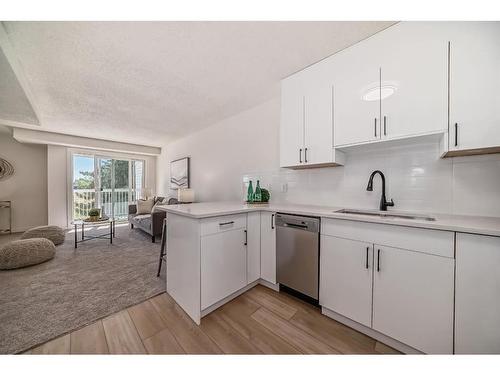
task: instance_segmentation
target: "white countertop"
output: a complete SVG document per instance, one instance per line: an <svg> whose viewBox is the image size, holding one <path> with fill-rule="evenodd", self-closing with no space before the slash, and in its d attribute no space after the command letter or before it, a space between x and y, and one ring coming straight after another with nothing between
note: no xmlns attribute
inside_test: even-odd
<svg viewBox="0 0 500 375"><path fill-rule="evenodd" d="M170 213L190 217L196 219L259 211L263 211L278 212L326 218L331 218L365 222L443 230L487 235L500 236L500 217L490 217L455 215L449 215L424 213L437 219L434 221L429 221L416 219L392 218L383 218L375 216L369 216L354 214L349 214L334 212L346 207L333 207L287 204L279 204L271 203L267 205L262 205L252 206L239 202L208 202L204 203L198 203L162 206L157 207ZM390 210L387 212L398 213L404 213L403 211Z"/></svg>

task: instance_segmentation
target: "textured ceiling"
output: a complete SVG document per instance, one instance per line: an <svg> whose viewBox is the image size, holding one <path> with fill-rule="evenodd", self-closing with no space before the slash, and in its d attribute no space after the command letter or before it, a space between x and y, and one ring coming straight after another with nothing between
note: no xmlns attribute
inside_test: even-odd
<svg viewBox="0 0 500 375"><path fill-rule="evenodd" d="M195 131L263 102L278 94L280 79L389 26L392 22L3 22L10 42L22 66L36 103L42 129L78 135L157 146Z"/></svg>
<svg viewBox="0 0 500 375"><path fill-rule="evenodd" d="M38 120L26 95L2 49L0 49L0 119L25 123L34 125L38 125Z"/></svg>

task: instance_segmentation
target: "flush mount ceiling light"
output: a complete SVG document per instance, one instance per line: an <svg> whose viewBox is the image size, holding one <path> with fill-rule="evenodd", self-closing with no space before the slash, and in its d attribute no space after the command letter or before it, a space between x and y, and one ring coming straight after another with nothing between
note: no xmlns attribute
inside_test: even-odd
<svg viewBox="0 0 500 375"><path fill-rule="evenodd" d="M376 101L385 99L389 97L395 93L397 89L398 88L394 85L385 85L379 86L377 85L376 87L372 87L368 89L365 90L362 96L362 100L367 101Z"/></svg>

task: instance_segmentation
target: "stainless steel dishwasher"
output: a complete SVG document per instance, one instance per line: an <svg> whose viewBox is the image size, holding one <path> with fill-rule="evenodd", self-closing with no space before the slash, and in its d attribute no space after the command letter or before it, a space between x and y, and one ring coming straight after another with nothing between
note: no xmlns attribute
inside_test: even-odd
<svg viewBox="0 0 500 375"><path fill-rule="evenodd" d="M284 287L285 291L294 292L299 292L299 297L304 297L314 303L317 303L319 296L319 249L320 219L312 217L298 216L278 213L276 216L277 276L277 281L280 285L280 288Z"/></svg>

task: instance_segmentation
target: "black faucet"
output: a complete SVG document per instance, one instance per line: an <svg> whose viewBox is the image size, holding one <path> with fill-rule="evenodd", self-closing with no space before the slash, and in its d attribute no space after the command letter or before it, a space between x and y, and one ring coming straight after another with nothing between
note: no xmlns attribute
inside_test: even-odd
<svg viewBox="0 0 500 375"><path fill-rule="evenodd" d="M379 174L382 180L382 193L380 203L380 210L383 211L387 211L387 207L390 206L394 206L394 203L392 198L390 202L387 202L385 192L385 177L383 173L379 170L375 170L370 176L367 187L366 191L373 191L373 179L376 174Z"/></svg>

